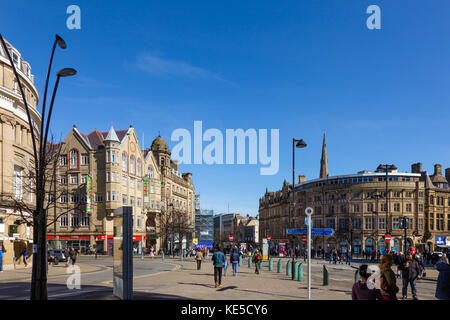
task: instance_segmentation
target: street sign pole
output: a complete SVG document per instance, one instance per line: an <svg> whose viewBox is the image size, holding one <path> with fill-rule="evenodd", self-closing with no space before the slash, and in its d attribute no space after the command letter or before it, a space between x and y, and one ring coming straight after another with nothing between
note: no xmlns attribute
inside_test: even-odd
<svg viewBox="0 0 450 320"><path fill-rule="evenodd" d="M311 230L312 224L311 217L314 211L312 208L309 207L305 209L305 210L308 220L307 226L308 234L307 240L308 244L308 271L307 292L308 300L312 299L311 298Z"/></svg>

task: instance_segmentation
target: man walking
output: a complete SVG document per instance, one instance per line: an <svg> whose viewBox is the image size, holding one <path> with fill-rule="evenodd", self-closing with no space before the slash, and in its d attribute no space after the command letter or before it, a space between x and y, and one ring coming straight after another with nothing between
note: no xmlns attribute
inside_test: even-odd
<svg viewBox="0 0 450 320"><path fill-rule="evenodd" d="M72 265L75 265L77 257L77 253L78 254L76 250L72 247L70 252L69 255L72 262Z"/></svg>
<svg viewBox="0 0 450 320"><path fill-rule="evenodd" d="M239 262L239 254L237 250L238 249L234 249L230 256L230 261L232 264L233 276L236 276L237 274L237 266Z"/></svg>
<svg viewBox="0 0 450 320"><path fill-rule="evenodd" d="M200 270L201 268L201 264L203 259L203 255L201 251L202 250L198 250L196 254L196 260L197 266L197 270Z"/></svg>
<svg viewBox="0 0 450 320"><path fill-rule="evenodd" d="M0 273L4 271L2 269L3 259L3 248L0 244Z"/></svg>
<svg viewBox="0 0 450 320"><path fill-rule="evenodd" d="M70 256L69 252L67 248L64 248L64 255L66 259L66 267L68 267L70 262Z"/></svg>
<svg viewBox="0 0 450 320"><path fill-rule="evenodd" d="M215 288L220 287L222 287L221 281L222 279L222 272L225 262L225 256L220 247L216 245L216 247L213 254L212 259L214 267L214 272Z"/></svg>
<svg viewBox="0 0 450 320"><path fill-rule="evenodd" d="M417 295L416 283L416 279L420 279L420 268L419 264L416 259L413 259L412 255L409 251L406 255L406 260L402 262L399 269L402 271L402 299L407 299L407 292L408 284L410 284L413 297L414 300L418 300Z"/></svg>
<svg viewBox="0 0 450 320"><path fill-rule="evenodd" d="M255 273L258 274L259 274L259 272L261 261L262 260L261 257L259 250L256 250L254 256L253 254L252 262L255 263Z"/></svg>

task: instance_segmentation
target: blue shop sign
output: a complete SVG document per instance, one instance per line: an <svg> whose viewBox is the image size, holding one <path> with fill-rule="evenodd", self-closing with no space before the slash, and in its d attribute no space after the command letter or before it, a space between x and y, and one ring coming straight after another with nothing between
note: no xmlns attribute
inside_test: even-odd
<svg viewBox="0 0 450 320"><path fill-rule="evenodd" d="M445 245L446 243L445 238L447 237L443 236L436 236L435 239L435 244L438 245Z"/></svg>

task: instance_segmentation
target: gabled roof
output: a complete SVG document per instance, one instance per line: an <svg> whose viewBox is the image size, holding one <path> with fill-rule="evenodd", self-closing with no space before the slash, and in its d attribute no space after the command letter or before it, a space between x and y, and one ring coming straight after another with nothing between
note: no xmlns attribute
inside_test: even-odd
<svg viewBox="0 0 450 320"><path fill-rule="evenodd" d="M77 132L77 135L81 138L82 142L84 142L88 149L92 149L92 147L88 138L89 137L79 131L76 127L75 125L73 128L73 130L76 134Z"/></svg>

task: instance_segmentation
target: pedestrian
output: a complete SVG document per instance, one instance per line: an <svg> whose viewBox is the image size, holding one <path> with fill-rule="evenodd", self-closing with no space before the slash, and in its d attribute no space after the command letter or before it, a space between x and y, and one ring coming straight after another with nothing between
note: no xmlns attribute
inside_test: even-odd
<svg viewBox="0 0 450 320"><path fill-rule="evenodd" d="M350 265L351 257L351 251L350 250L348 251L347 252L346 264Z"/></svg>
<svg viewBox="0 0 450 320"><path fill-rule="evenodd" d="M71 262L72 260L72 265L75 265L78 253L72 246L70 253L69 254Z"/></svg>
<svg viewBox="0 0 450 320"><path fill-rule="evenodd" d="M23 256L25 267L29 266L28 265L27 259L28 257L28 252L26 247L23 252Z"/></svg>
<svg viewBox="0 0 450 320"><path fill-rule="evenodd" d="M224 277L226 277L226 272L229 264L227 259L225 254L225 261L224 265L223 272Z"/></svg>
<svg viewBox="0 0 450 320"><path fill-rule="evenodd" d="M391 255L385 255L381 257L380 266L380 293L382 297L382 300L397 300L396 294L399 290L396 284L396 278L395 274L392 269L393 259Z"/></svg>
<svg viewBox="0 0 450 320"><path fill-rule="evenodd" d="M3 251L4 249L2 245L0 245L0 273L3 272Z"/></svg>
<svg viewBox="0 0 450 320"><path fill-rule="evenodd" d="M225 256L220 247L216 245L216 247L213 254L212 259L214 267L214 274L215 288L220 287L222 287L221 281L222 279L222 271L224 266L225 260Z"/></svg>
<svg viewBox="0 0 450 320"><path fill-rule="evenodd" d="M68 267L70 262L70 256L69 252L67 248L64 248L64 256L66 259L66 267Z"/></svg>
<svg viewBox="0 0 450 320"><path fill-rule="evenodd" d="M438 262L435 267L439 272L436 289L435 297L440 300L450 300L450 266L448 263L442 262Z"/></svg>
<svg viewBox="0 0 450 320"><path fill-rule="evenodd" d="M446 254L444 252L442 256L440 259L439 259L437 263L442 263L449 264L449 261Z"/></svg>
<svg viewBox="0 0 450 320"><path fill-rule="evenodd" d="M259 274L261 259L262 261L261 256L259 252L259 250L255 250L255 253L252 258L252 262L255 263L255 273L258 274Z"/></svg>
<svg viewBox="0 0 450 320"><path fill-rule="evenodd" d="M360 266L358 271L360 276L360 280L353 285L352 290L352 300L377 300L377 297L380 301L381 297L379 290L375 288L371 289L367 286L367 282L372 273L368 273L368 265L364 264Z"/></svg>
<svg viewBox="0 0 450 320"><path fill-rule="evenodd" d="M402 299L406 299L407 295L408 283L411 287L412 294L414 300L418 300L417 295L416 280L420 278L420 268L419 264L416 259L413 259L412 255L409 251L406 255L406 260L400 264L400 269L402 272Z"/></svg>
<svg viewBox="0 0 450 320"><path fill-rule="evenodd" d="M239 261L239 252L238 254L237 249L236 249L231 253L230 257L230 261L232 265L233 275L234 276L238 275L237 274L237 268Z"/></svg>
<svg viewBox="0 0 450 320"><path fill-rule="evenodd" d="M150 256L153 261L154 258L154 249L153 245L150 249Z"/></svg>
<svg viewBox="0 0 450 320"><path fill-rule="evenodd" d="M94 249L95 259L99 258L98 257L98 246L96 243Z"/></svg>
<svg viewBox="0 0 450 320"><path fill-rule="evenodd" d="M203 259L203 255L201 251L202 250L198 250L196 254L196 260L197 266L197 270L200 270L201 268L201 264Z"/></svg>

